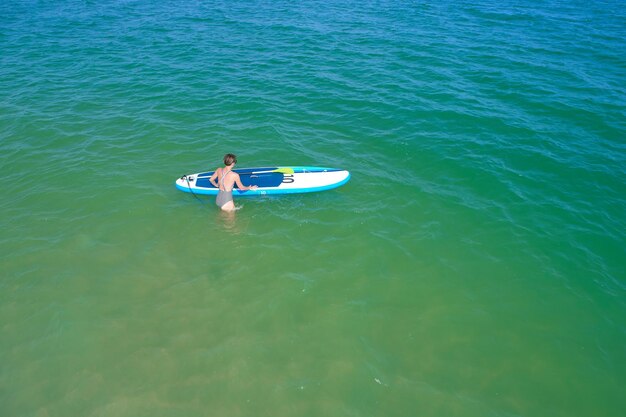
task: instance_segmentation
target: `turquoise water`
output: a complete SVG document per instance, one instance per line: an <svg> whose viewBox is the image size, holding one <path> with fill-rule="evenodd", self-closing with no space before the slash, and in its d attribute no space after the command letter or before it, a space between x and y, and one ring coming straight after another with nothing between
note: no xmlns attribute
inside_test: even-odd
<svg viewBox="0 0 626 417"><path fill-rule="evenodd" d="M3 197L0 210L0 416L621 416L626 406L626 141L626 13L620 1L454 2L277 2L5 1L0 4L0 142ZM336 190L316 194L237 200L242 207L233 217L218 213L211 198L196 199L173 188L181 174L216 168L225 152L237 153L240 166L317 165L350 169L352 181Z"/></svg>

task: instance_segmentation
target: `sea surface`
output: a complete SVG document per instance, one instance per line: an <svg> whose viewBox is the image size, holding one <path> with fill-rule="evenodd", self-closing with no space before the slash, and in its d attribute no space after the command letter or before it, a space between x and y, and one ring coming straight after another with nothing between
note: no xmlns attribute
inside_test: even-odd
<svg viewBox="0 0 626 417"><path fill-rule="evenodd" d="M623 416L626 405L626 10L620 0L454 1L43 1L1 0L0 15L0 417L317 416L446 416L515 417ZM236 153L241 166L319 165L348 169L353 177L344 187L320 193L238 200L235 216L222 215L208 196L197 199L173 187L180 175L217 168L226 152Z"/></svg>

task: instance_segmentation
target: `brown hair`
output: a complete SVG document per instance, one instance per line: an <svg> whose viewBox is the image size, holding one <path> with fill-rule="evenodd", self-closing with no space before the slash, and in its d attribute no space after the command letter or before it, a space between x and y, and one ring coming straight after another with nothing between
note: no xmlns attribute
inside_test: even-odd
<svg viewBox="0 0 626 417"><path fill-rule="evenodd" d="M228 166L232 165L232 164L237 162L237 160L236 155L229 153L225 155L223 160L225 165Z"/></svg>

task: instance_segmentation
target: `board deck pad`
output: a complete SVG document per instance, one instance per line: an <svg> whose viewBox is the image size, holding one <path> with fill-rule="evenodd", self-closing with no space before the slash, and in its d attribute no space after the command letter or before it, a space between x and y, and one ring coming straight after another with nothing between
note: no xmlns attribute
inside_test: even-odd
<svg viewBox="0 0 626 417"><path fill-rule="evenodd" d="M263 167L234 169L240 176L241 181L244 186L257 185L257 190L239 190L235 184L232 195L245 196L271 195L314 192L334 189L349 181L350 175L349 171L333 168L296 166L284 166L282 167ZM218 190L209 180L214 171L185 175L176 180L176 188L182 191L196 194L217 195Z"/></svg>

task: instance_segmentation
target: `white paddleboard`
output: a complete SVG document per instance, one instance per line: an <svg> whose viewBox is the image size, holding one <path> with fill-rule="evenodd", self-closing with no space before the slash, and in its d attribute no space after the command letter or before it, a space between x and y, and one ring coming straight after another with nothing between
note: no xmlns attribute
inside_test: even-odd
<svg viewBox="0 0 626 417"><path fill-rule="evenodd" d="M256 185L258 189L241 191L236 186L233 190L233 195L240 196L247 196L270 195L300 193L323 191L336 188L349 181L350 175L349 171L333 168L296 166L282 166L280 167L266 167L234 169L240 176L242 184L246 186ZM179 190L196 194L217 195L218 191L209 180L215 171L185 175L176 180L176 186Z"/></svg>

